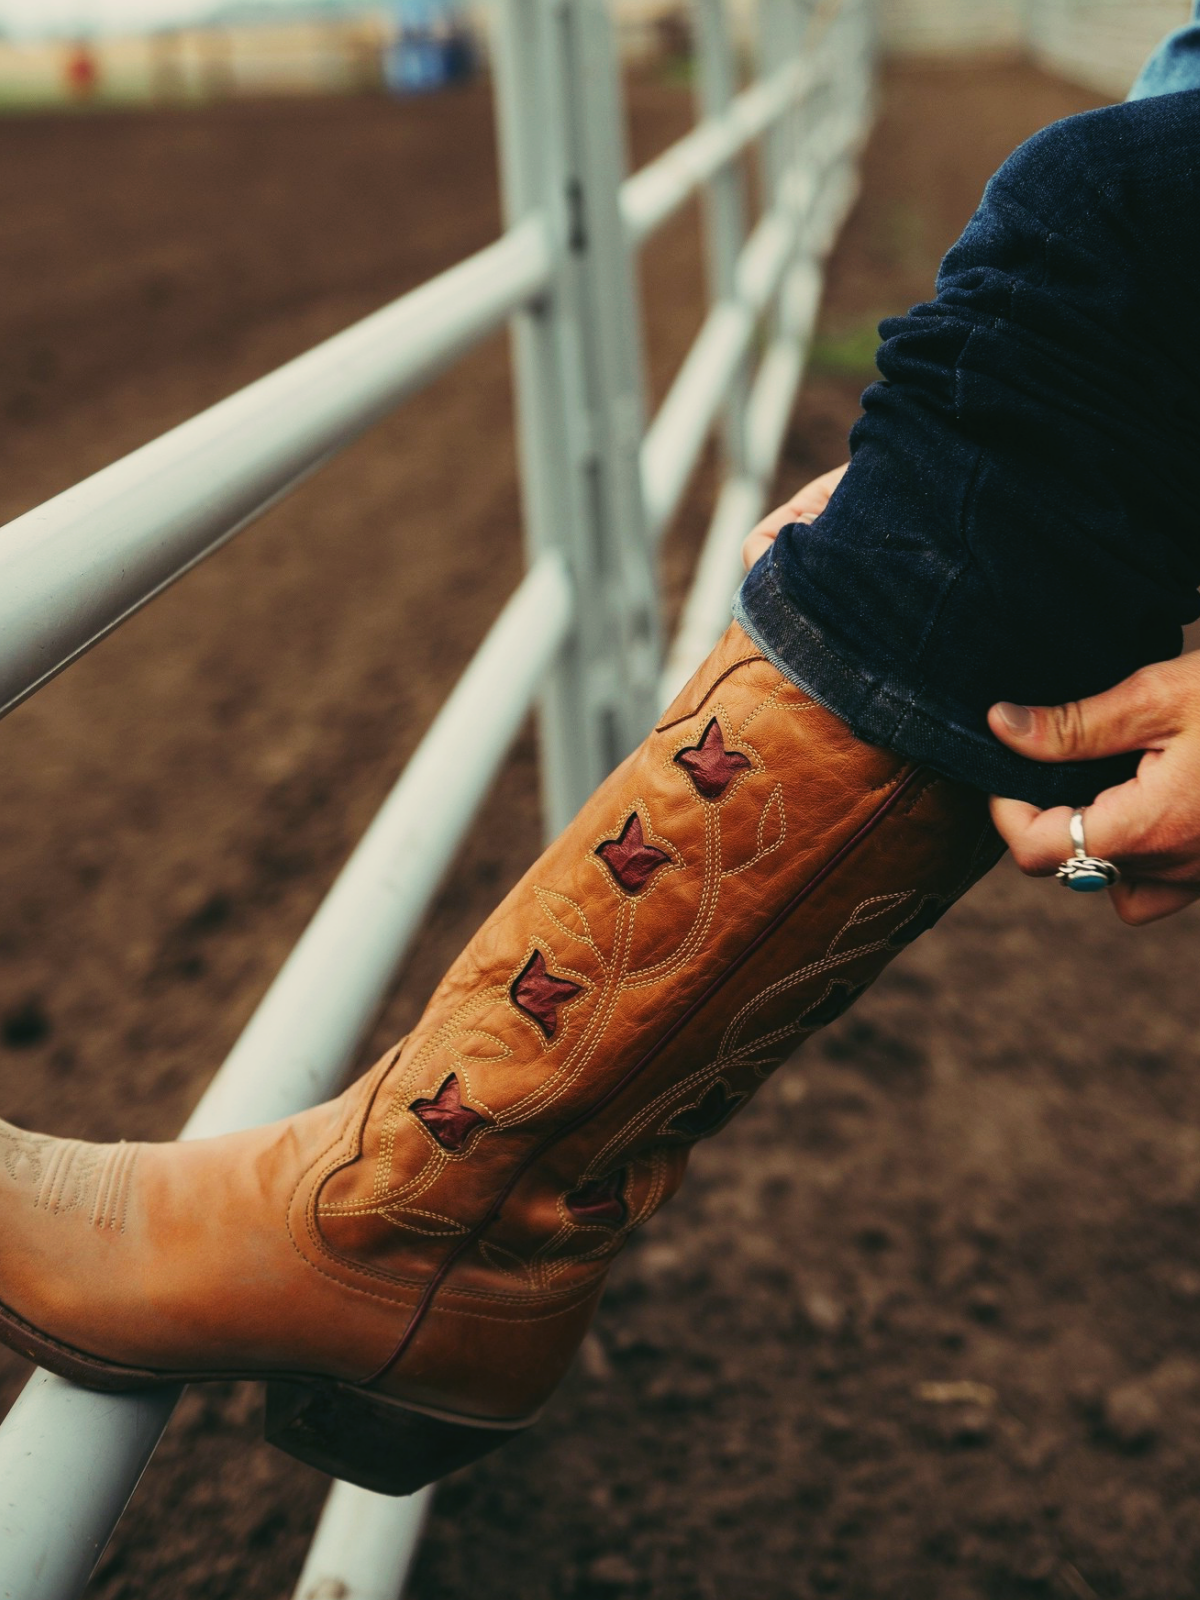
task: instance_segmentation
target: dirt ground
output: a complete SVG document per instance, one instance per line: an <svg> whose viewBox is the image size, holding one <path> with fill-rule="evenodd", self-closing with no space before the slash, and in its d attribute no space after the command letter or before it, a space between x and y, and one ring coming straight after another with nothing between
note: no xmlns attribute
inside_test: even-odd
<svg viewBox="0 0 1200 1600"><path fill-rule="evenodd" d="M1200 1087L1193 1078L1200 1014L1195 913L1141 932L1005 865L904 957L854 1011L776 1077L726 1134L697 1151L688 1184L620 1260L593 1336L539 1431L441 1487L410 1591L420 1600L577 1600L855 1597L859 1600L1184 1600L1200 1592ZM520 572L505 348L495 340L9 719L0 732L0 1113L24 1125L88 1137L169 1136L184 1118ZM483 90L401 105L364 98L6 122L0 146L0 516L14 515L486 242L498 227L489 110ZM966 219L989 172L1028 131L1091 102L1084 93L1018 66L890 70L858 208L834 256L816 366L789 437L782 488L840 460L879 317L928 295L936 260ZM94 1600L287 1600L326 1482L258 1442L256 1392L233 1384L187 1395L90 1589ZM538 846L533 747L525 737L496 788L372 1042L380 1047L412 1019L443 966ZM646 260L653 388L659 394L702 314L693 217L681 219ZM686 126L689 100L679 85L642 80L631 89L634 148L642 159ZM668 550L668 595L677 598L704 514L702 481ZM10 1398L24 1371L6 1356L0 1371Z"/></svg>

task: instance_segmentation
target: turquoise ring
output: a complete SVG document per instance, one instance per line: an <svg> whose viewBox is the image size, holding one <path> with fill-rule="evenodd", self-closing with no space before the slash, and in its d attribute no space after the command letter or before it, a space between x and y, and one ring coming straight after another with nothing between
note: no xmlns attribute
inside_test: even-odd
<svg viewBox="0 0 1200 1600"><path fill-rule="evenodd" d="M1077 892L1090 893L1109 888L1120 881L1120 871L1111 861L1087 854L1083 821L1084 808L1075 808L1070 820L1069 829L1075 854L1062 862L1056 872L1056 879Z"/></svg>

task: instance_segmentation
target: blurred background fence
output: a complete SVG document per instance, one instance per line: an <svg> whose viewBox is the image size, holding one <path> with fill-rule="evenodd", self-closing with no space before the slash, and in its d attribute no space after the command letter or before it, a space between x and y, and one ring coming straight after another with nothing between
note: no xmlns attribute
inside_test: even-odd
<svg viewBox="0 0 1200 1600"><path fill-rule="evenodd" d="M344 0L315 4L221 5L206 14L199 5L193 25L126 35L39 39L0 38L0 110L67 102L157 102L285 93L345 93L385 87L402 90L424 87L418 55L410 48L408 59L416 71L397 70L397 42L404 30L405 0L387 6ZM888 54L958 56L980 52L1019 56L1102 93L1120 97L1157 40L1188 17L1186 0L884 0L879 8L881 46ZM614 10L625 57L642 59L671 49L686 54L690 26L687 8L677 0L618 0ZM489 38L488 7L464 2L459 10L464 31L486 53ZM750 0L737 0L730 10L747 50L753 33Z"/></svg>
<svg viewBox="0 0 1200 1600"><path fill-rule="evenodd" d="M1184 0L1043 0L885 0L880 10L883 49L896 54L944 54L989 51L1025 54L1042 67L1115 98L1122 98L1142 62L1165 33L1187 21L1191 7Z"/></svg>

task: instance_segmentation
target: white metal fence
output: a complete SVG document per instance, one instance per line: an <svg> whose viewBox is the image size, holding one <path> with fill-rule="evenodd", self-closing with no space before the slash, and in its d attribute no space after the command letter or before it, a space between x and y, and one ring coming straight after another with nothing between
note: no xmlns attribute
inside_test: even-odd
<svg viewBox="0 0 1200 1600"><path fill-rule="evenodd" d="M1122 98L1148 55L1164 36L1189 20L1192 8L1189 0L880 0L880 38L884 52L944 55L988 51L1020 51L1039 65L1100 93Z"/></svg>
<svg viewBox="0 0 1200 1600"><path fill-rule="evenodd" d="M857 154L871 117L871 1L758 0L756 79L743 90L723 0L694 0L699 119L693 132L627 180L618 70L608 0L494 0L492 45L508 229L494 245L0 530L0 712L11 709L489 332L511 319L529 569L180 1135L209 1136L290 1115L338 1090L439 884L525 715L538 704L546 832L556 833L614 763L641 738L665 697L707 650L727 620L741 538L760 513L792 406L819 297L821 261L853 195ZM71 1600L80 1594L178 1400L178 1391L102 1397L38 1372L0 1427L0 1596L5 1600ZM636 250L698 190L706 194L711 303L706 321L656 416L645 424ZM428 1495L399 1502L336 1483L320 1521L297 1596L395 1600L415 1545ZM681 628L663 665L654 552L714 427L723 440L724 478ZM750 230L743 155L758 149L764 202Z"/></svg>
<svg viewBox="0 0 1200 1600"><path fill-rule="evenodd" d="M1123 98L1139 69L1162 38L1191 19L1191 0L1043 0L1037 0L1029 16L1029 43L1034 59L1042 66L1106 95Z"/></svg>

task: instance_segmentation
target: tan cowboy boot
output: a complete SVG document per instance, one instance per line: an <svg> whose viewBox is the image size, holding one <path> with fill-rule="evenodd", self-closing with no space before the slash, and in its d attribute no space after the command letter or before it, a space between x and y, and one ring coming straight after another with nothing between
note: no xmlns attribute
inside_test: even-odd
<svg viewBox="0 0 1200 1600"><path fill-rule="evenodd" d="M692 1142L717 1130L806 1035L841 1014L895 953L931 923L1000 853L981 795L856 740L834 716L793 687L734 625L646 742L614 773L485 924L442 982L417 1029L338 1100L272 1126L195 1144L96 1146L0 1129L0 1330L5 1340L43 1365L89 1386L113 1390L237 1375L268 1380L267 1436L284 1449L334 1474L385 1492L406 1493L486 1451L532 1421L572 1359L621 1243L678 1188Z"/></svg>

